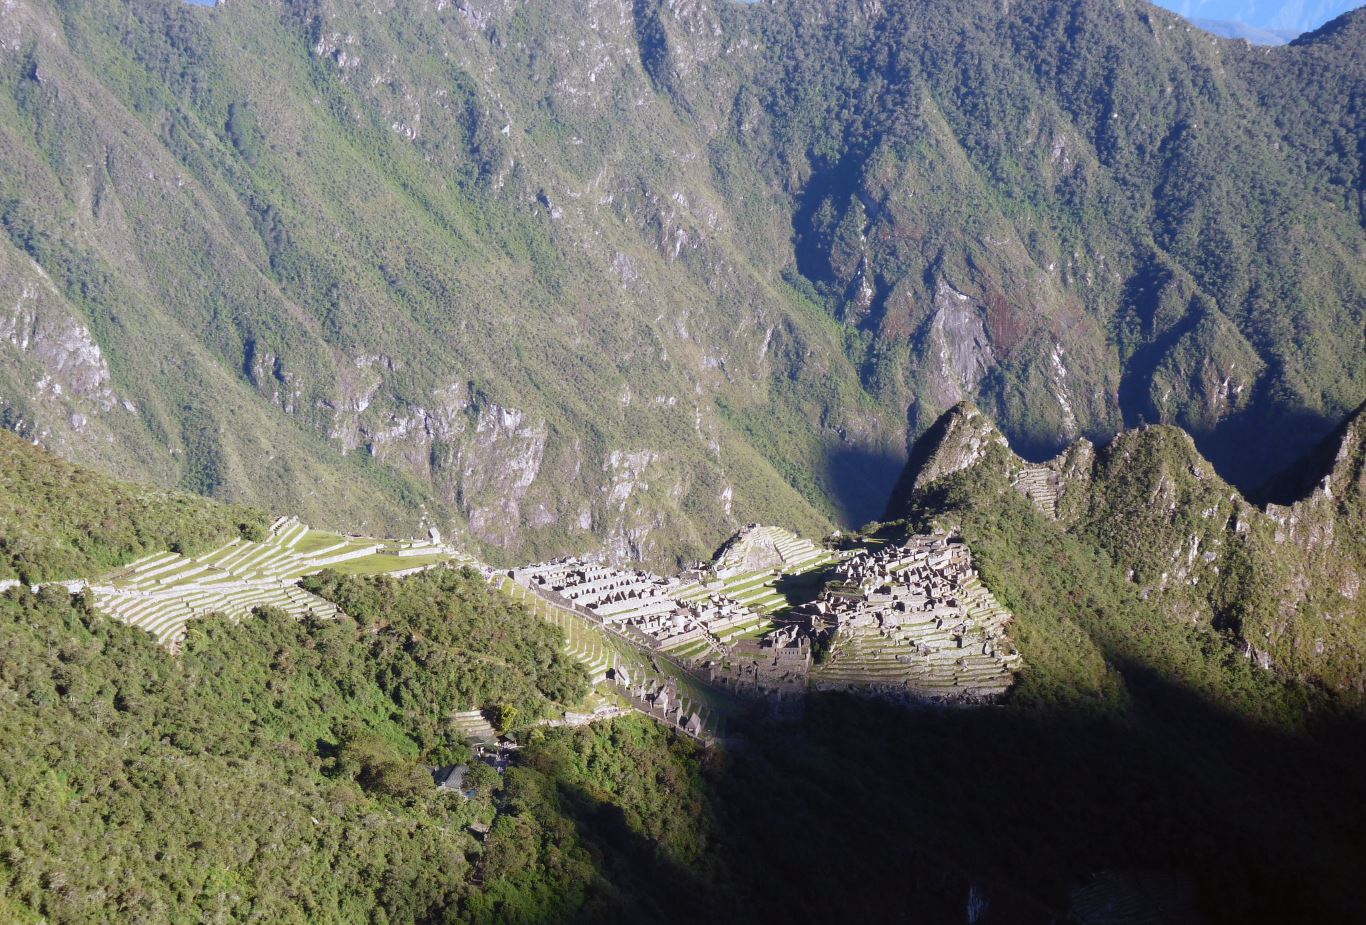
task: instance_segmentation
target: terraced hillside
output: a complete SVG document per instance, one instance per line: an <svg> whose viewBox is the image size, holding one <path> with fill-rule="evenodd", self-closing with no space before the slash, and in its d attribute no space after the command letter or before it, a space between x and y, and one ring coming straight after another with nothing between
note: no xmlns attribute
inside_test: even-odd
<svg viewBox="0 0 1366 925"><path fill-rule="evenodd" d="M725 544L711 564L692 567L682 581L569 558L513 570L496 580L505 591L566 631L567 652L587 664L594 679L621 667L637 678L647 660L654 675L666 661L697 679L763 696L806 690L853 690L908 699L964 702L996 699L1010 687L1022 663L1006 630L1012 617L978 580L965 545L932 535L893 541L866 539L843 551L828 550L781 528L750 524ZM825 658L813 670L810 653L822 645ZM791 597L800 588L801 605Z"/></svg>
<svg viewBox="0 0 1366 925"><path fill-rule="evenodd" d="M310 530L295 518L276 519L268 537L260 542L236 540L199 556L189 557L170 552L149 555L90 585L97 608L109 616L152 633L162 645L177 646L189 620L216 612L240 619L261 605L276 607L296 617L334 617L337 607L297 587L298 578L326 569L359 574L392 573L400 574L446 562L460 564L472 561L451 548L427 543L395 543Z"/></svg>
<svg viewBox="0 0 1366 925"><path fill-rule="evenodd" d="M723 644L745 637L757 637L773 627L772 617L790 609L793 602L780 588L784 580L816 572L839 560L840 554L825 548L784 528L758 524L745 527L723 547L703 577L680 586L675 593L680 601L698 601L715 594L736 602L756 613L753 621L727 630L716 639ZM693 656L703 654L709 647L694 644L678 653Z"/></svg>
<svg viewBox="0 0 1366 925"><path fill-rule="evenodd" d="M962 584L957 602L960 612L947 619L932 613L913 615L891 630L875 625L850 627L836 637L826 662L812 671L811 682L815 690L854 689L927 700L990 700L1006 693L1022 663L1013 646L1001 639L1011 616L974 575Z"/></svg>
<svg viewBox="0 0 1366 925"><path fill-rule="evenodd" d="M243 506L215 503L193 494L123 481L87 467L75 465L0 427L0 581L15 580L31 583L89 577L163 549L173 548L192 554L211 549L233 539L264 536L270 518L262 511Z"/></svg>
<svg viewBox="0 0 1366 925"><path fill-rule="evenodd" d="M497 578L498 587L532 612L561 629L565 635L565 653L584 665L593 680L601 680L606 678L610 669L622 664L632 667L639 667L645 663L643 656L633 647L609 636L600 626L584 619L569 609L557 606L505 577Z"/></svg>
<svg viewBox="0 0 1366 925"><path fill-rule="evenodd" d="M565 654L584 666L596 688L609 701L627 702L648 715L659 718L647 702L633 697L633 691L667 686L701 707L705 718L702 731L708 735L717 734L724 726L726 717L733 715L739 706L731 696L704 683L686 666L687 660L676 650L664 655L653 650L646 642L623 632L616 632L570 608L556 604L505 576L498 575L493 578L496 587L533 613L560 629L565 635Z"/></svg>

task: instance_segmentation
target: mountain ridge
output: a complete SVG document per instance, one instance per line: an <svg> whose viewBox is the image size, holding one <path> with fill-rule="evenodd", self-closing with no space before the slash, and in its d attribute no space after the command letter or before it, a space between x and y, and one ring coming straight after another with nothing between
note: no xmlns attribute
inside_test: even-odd
<svg viewBox="0 0 1366 925"><path fill-rule="evenodd" d="M1121 571L1137 595L1158 605L1168 619L1219 634L1260 666L1358 701L1364 696L1362 652L1366 650L1366 614L1359 601L1366 554L1358 539L1366 506L1363 502L1365 408L1356 410L1304 463L1299 495L1283 503L1253 503L1219 477L1185 432L1159 424L1124 432L1100 447L1082 439L1045 464L1029 464L1010 451L1008 442L980 410L966 402L950 410L923 438L914 455L921 467L907 470L884 518L897 519L935 493L935 484L978 467L991 469L1065 533L1103 553Z"/></svg>
<svg viewBox="0 0 1366 925"><path fill-rule="evenodd" d="M978 400L1031 458L1046 458L1079 434L1101 440L1144 419L1179 423L1240 484L1262 481L1362 400L1360 129L1349 102L1364 76L1351 15L1284 50L1213 44L1164 11L1071 0L1024 11L894 3L841 18L815 0L753 6L630 4L607 14L572 7L518 12L492 3L423 7L406 23L354 3L70 4L25 0L4 12L0 145L15 168L0 195L8 317L0 314L0 418L65 455L183 487L374 532L432 521L493 560L607 546L622 561L704 554L746 521L783 521L812 534L875 516L915 437L960 397Z"/></svg>
<svg viewBox="0 0 1366 925"><path fill-rule="evenodd" d="M1302 33L1296 31L1268 29L1250 25L1242 21L1195 18L1190 20L1201 29L1224 38L1245 40L1255 45L1283 45L1293 40Z"/></svg>
<svg viewBox="0 0 1366 925"><path fill-rule="evenodd" d="M1163 0L1161 5L1197 22L1201 19L1243 23L1253 28L1274 32L1289 33L1289 38L1311 31L1359 6L1354 0L1321 0L1317 2L1262 2L1258 0L1231 2L1224 0Z"/></svg>

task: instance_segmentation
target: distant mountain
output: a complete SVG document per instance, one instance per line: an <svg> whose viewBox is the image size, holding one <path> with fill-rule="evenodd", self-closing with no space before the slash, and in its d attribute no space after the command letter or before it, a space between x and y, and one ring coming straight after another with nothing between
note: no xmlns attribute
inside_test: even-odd
<svg viewBox="0 0 1366 925"><path fill-rule="evenodd" d="M1272 42L1261 42L1249 35L1232 35L1206 24L1227 24L1235 28L1244 27L1258 35L1269 33L1290 38L1315 29L1327 22L1362 5L1358 0L1158 0L1158 4L1197 22L1201 27L1227 37L1244 38L1259 44L1277 44Z"/></svg>
<svg viewBox="0 0 1366 925"><path fill-rule="evenodd" d="M1255 45L1271 46L1284 44L1295 38L1299 33L1289 30L1271 30L1250 26L1245 23L1234 21L1196 18L1191 21L1197 26L1206 31L1225 38L1245 40Z"/></svg>
<svg viewBox="0 0 1366 925"><path fill-rule="evenodd" d="M606 15L596 2L417 4L401 17L359 0L255 0L201 8L176 0L13 0L0 13L0 424L75 460L345 529L408 534L425 521L494 562L604 548L615 558L661 560L705 554L746 521L780 522L810 536L876 516L913 440L959 399L976 400L1024 455L1043 459L1082 435L1099 442L1141 422L1177 423L1235 483L1257 484L1318 441L1366 395L1366 165L1358 101L1366 84L1362 13L1279 50L1218 42L1154 6L1097 0L879 2L853 7L831 0L635 2Z"/></svg>

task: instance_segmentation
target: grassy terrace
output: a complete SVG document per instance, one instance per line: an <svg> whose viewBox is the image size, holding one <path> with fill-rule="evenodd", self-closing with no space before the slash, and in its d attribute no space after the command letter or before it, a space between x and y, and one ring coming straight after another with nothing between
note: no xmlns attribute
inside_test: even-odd
<svg viewBox="0 0 1366 925"><path fill-rule="evenodd" d="M819 555L801 562L794 569L778 571L749 572L731 576L718 586L690 585L679 590L678 599L687 602L700 600L712 594L720 594L735 600L765 617L786 612L798 603L802 590L814 584L815 575L840 559L840 554L832 552L824 552ZM766 621L762 628L754 631L760 635L772 625ZM803 576L812 576L813 581L798 581ZM734 637L735 633L728 631L727 635Z"/></svg>
<svg viewBox="0 0 1366 925"><path fill-rule="evenodd" d="M628 670L645 665L645 659L638 650L623 641L611 636L600 627L576 613L557 606L505 577L496 579L498 589L526 607L538 616L563 630L566 638L565 651L586 666L595 675L605 671L616 664L623 664Z"/></svg>
<svg viewBox="0 0 1366 925"><path fill-rule="evenodd" d="M375 575L425 568L448 562L456 565L473 563L469 557L441 552L399 556L392 541L346 536L293 523L277 523L272 535L260 542L237 540L192 559L167 552L151 554L123 568L97 603L108 615L151 631L162 643L175 645L187 621L215 610L239 616L262 604L276 605L296 615L315 611L324 603L291 583L303 575L327 569L346 575ZM557 605L502 576L494 581L495 587L565 633L565 651L598 678L618 664L635 674L673 678L687 699L721 716L731 713L741 701L694 678L686 665L713 652L708 639L698 639L662 652ZM789 590L813 584L804 580L838 558L838 554L823 552L803 557L790 572L752 572L733 576L714 588L695 585L680 590L679 599L696 600L718 592L752 609L754 618L720 632L717 637L723 643L760 638L774 626L768 616L792 607ZM611 703L618 693L606 685L596 695Z"/></svg>
<svg viewBox="0 0 1366 925"><path fill-rule="evenodd" d="M277 524L278 531L258 542L238 539L192 558L167 551L149 554L97 582L96 605L108 615L152 633L161 644L176 645L188 620L216 612L240 618L260 606L275 606L293 615L332 615L336 609L293 584L301 577L328 568L347 575L370 575L424 568L446 562L463 563L471 560L443 552L403 556L384 550L394 545L377 539L342 536L331 532L310 530L296 521Z"/></svg>
<svg viewBox="0 0 1366 925"><path fill-rule="evenodd" d="M347 540L347 538L337 534L325 531L310 529L293 547L294 552L304 555L330 547Z"/></svg>
<svg viewBox="0 0 1366 925"><path fill-rule="evenodd" d="M711 651L711 647L706 640L699 639L678 648L671 650L671 654L680 658L693 658L702 656Z"/></svg>
<svg viewBox="0 0 1366 925"><path fill-rule="evenodd" d="M771 630L775 624L770 621L766 621L750 628L740 628L729 636L727 641L751 640L756 640L761 638Z"/></svg>
<svg viewBox="0 0 1366 925"><path fill-rule="evenodd" d="M343 574L354 575L379 574L431 566L448 561L456 562L469 561L443 554L417 556L401 556L391 553L382 552L327 566L332 570Z"/></svg>

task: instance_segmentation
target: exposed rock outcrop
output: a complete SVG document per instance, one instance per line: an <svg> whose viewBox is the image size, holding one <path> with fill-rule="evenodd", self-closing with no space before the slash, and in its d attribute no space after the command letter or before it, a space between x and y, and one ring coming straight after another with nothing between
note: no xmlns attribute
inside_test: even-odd
<svg viewBox="0 0 1366 925"><path fill-rule="evenodd" d="M936 482L975 466L988 464L998 470L977 490L1019 492L1061 529L1094 546L1117 564L1142 598L1157 603L1172 620L1227 634L1256 665L1356 697L1366 696L1360 660L1366 643L1366 608L1360 592L1366 560L1366 409L1355 412L1324 445L1279 483L1284 502L1258 507L1220 477L1186 432L1164 424L1128 430L1098 449L1083 439L1046 464L1031 465L1014 454L983 413L962 404L944 415L917 445L903 483L907 500L935 487ZM899 499L887 514L897 516L907 508Z"/></svg>

